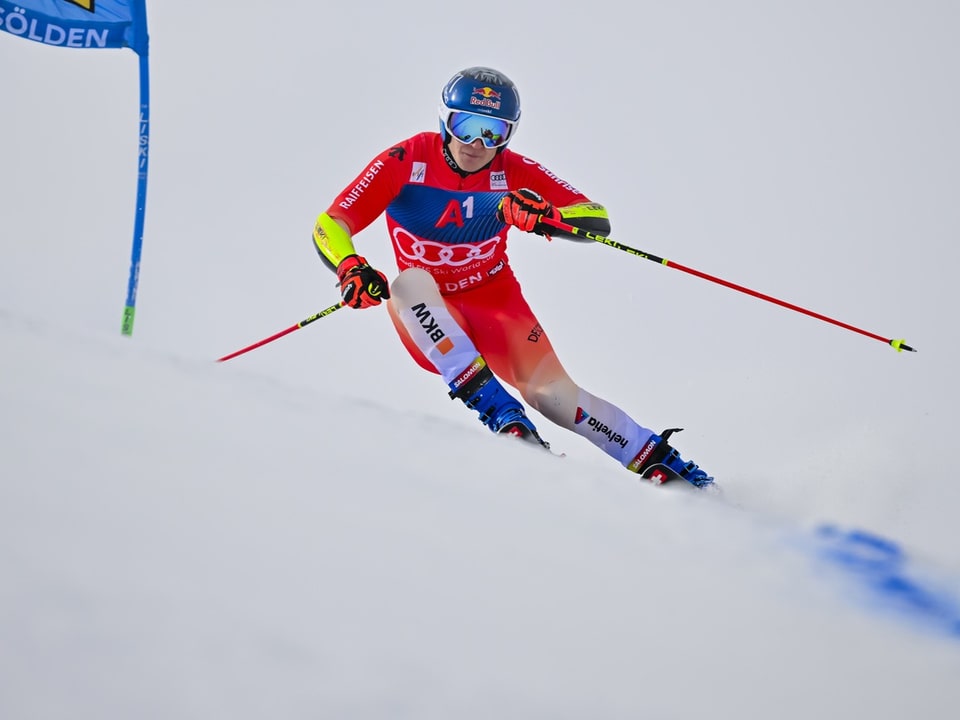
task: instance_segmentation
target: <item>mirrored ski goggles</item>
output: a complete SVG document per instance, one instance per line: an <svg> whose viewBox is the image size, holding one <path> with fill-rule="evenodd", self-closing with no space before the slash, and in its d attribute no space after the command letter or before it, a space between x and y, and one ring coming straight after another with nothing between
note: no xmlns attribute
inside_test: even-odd
<svg viewBox="0 0 960 720"><path fill-rule="evenodd" d="M512 131L514 123L498 118L459 111L454 111L447 116L446 128L451 135L462 143L469 144L479 139L486 148L497 148L506 144Z"/></svg>

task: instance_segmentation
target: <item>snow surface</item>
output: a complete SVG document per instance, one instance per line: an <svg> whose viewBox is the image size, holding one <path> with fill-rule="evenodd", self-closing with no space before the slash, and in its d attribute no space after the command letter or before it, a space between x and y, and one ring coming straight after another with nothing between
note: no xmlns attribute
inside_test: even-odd
<svg viewBox="0 0 960 720"><path fill-rule="evenodd" d="M857 2L612 3L488 4L467 12L440 3L331 5L301 1L228 15L191 2L150 4L152 87L150 191L134 338L120 337L135 197L138 65L132 53L55 50L0 33L0 373L0 718L667 718L952 717L960 701L960 491L951 455L956 446L960 207L958 6L931 1L879 6ZM308 237L315 215L383 146L433 125L438 89L455 70L475 63L498 66L519 83L525 116L514 144L610 208L616 240L918 348L916 355L613 249L517 235L509 252L529 298L575 379L656 429L682 425L676 446L719 478L719 495L641 484L585 441L539 420L563 460L488 433L405 355L383 311L339 312L226 364L214 359L292 325L337 301L332 277L317 260ZM393 268L380 221L357 239L371 263Z"/></svg>

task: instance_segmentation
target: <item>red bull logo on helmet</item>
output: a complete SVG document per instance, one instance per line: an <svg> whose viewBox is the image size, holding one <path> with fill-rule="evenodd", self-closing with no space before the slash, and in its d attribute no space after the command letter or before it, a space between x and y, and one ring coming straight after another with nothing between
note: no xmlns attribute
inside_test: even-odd
<svg viewBox="0 0 960 720"><path fill-rule="evenodd" d="M488 86L474 87L469 101L470 105L488 108L494 110L500 109L501 105L501 93Z"/></svg>

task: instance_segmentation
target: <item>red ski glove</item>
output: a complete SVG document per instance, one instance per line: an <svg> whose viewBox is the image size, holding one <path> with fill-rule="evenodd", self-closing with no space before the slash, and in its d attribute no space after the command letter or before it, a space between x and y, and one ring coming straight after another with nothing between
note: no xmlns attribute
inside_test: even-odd
<svg viewBox="0 0 960 720"><path fill-rule="evenodd" d="M372 268L363 257L354 254L346 257L340 262L337 268L337 274L342 297L345 304L352 308L363 309L379 305L383 299L389 299L390 295L387 280L383 273Z"/></svg>
<svg viewBox="0 0 960 720"><path fill-rule="evenodd" d="M538 222L541 216L556 220L562 220L560 212L548 201L532 190L525 188L512 191L502 198L497 210L497 219L527 232L534 232L541 235L546 234L547 227Z"/></svg>

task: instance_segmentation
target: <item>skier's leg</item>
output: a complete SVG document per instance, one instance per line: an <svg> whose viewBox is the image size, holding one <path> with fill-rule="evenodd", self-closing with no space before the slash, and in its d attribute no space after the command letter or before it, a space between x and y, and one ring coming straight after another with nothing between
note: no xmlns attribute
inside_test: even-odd
<svg viewBox="0 0 960 720"><path fill-rule="evenodd" d="M466 321L455 308L448 307L441 296L432 275L423 270L414 268L402 271L390 285L391 298L387 303L388 311L404 346L421 367L441 375L449 385L479 354L473 342L466 332Z"/></svg>
<svg viewBox="0 0 960 720"><path fill-rule="evenodd" d="M532 423L527 417L522 406L500 383L468 334L466 321L458 310L445 302L432 276L424 270L413 268L403 271L391 284L391 298L388 302L388 310L402 341L418 364L441 375L449 386L451 397L461 399L469 408L477 411L482 422L495 432L507 431L542 443Z"/></svg>
<svg viewBox="0 0 960 720"><path fill-rule="evenodd" d="M659 435L635 422L630 416L618 407L576 385L555 359L555 353L550 353L526 382L517 387L525 401L555 423L585 437L632 472L642 474L659 483L669 478L661 472L650 474L654 465L665 465L676 474L698 486L709 484L713 480L694 463L684 461L676 450L669 445L668 439L675 430L667 430Z"/></svg>
<svg viewBox="0 0 960 720"><path fill-rule="evenodd" d="M620 408L578 386L570 377L562 365L548 336L529 307L514 276L508 271L490 283L464 295L458 307L473 329L477 343L495 373L518 390L525 401L555 424L581 435L631 471L642 472L653 462L660 462L670 448L665 438L639 424ZM492 318L490 307L498 308ZM685 476L693 482L689 472Z"/></svg>

